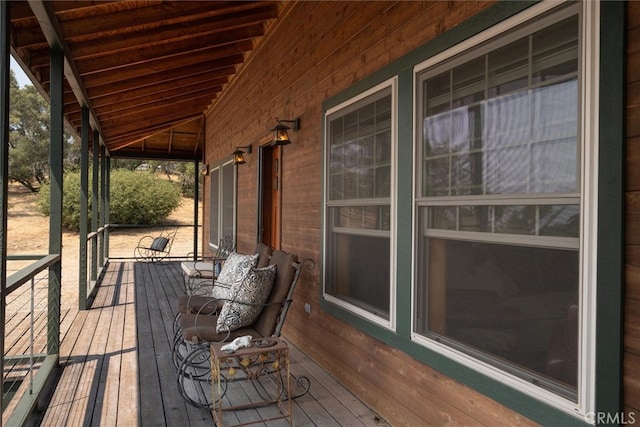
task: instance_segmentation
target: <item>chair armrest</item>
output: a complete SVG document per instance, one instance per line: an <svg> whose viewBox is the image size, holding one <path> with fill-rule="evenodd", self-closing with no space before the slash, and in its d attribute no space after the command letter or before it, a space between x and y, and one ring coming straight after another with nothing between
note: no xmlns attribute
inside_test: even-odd
<svg viewBox="0 0 640 427"><path fill-rule="evenodd" d="M217 310L214 309L212 312L206 312L205 308L213 306L214 304L217 308L217 303L222 300L221 299L211 298L210 300L203 304L200 308L195 314L196 314L196 318L195 322L197 327L197 320L198 316L202 315L205 316L217 315Z"/></svg>
<svg viewBox="0 0 640 427"><path fill-rule="evenodd" d="M286 303L286 302L290 302L294 301L291 299L287 299L280 301L274 301L261 304L252 303L248 302L240 301L232 299L218 298L220 299L216 299L216 301L222 301L225 303L229 302L251 307L260 307L264 308L275 305L282 305Z"/></svg>
<svg viewBox="0 0 640 427"><path fill-rule="evenodd" d="M195 285L191 283L188 286L188 291L189 297L194 296L210 296L211 292L212 282L210 278L193 278L192 280L193 282L198 281Z"/></svg>

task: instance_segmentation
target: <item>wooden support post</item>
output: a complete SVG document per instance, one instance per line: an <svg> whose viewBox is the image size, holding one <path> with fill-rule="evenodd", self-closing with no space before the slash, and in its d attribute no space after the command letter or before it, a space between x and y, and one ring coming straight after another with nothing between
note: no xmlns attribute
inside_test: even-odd
<svg viewBox="0 0 640 427"><path fill-rule="evenodd" d="M100 204L99 227L103 227L105 225L106 209L106 173L107 175L106 166L106 151L104 146L100 146ZM99 247L99 267L101 268L105 266L104 233L98 235Z"/></svg>
<svg viewBox="0 0 640 427"><path fill-rule="evenodd" d="M99 132L94 130L93 143L92 147L93 151L92 164L92 211L91 232L96 232L98 228L99 206L99 194L98 190L99 180L99 140L100 136ZM98 252L98 246L97 239L92 239L91 254L92 259L91 260L91 280L93 281L97 280Z"/></svg>
<svg viewBox="0 0 640 427"><path fill-rule="evenodd" d="M107 262L109 257L109 230L108 226L110 223L110 196L111 174L111 164L110 157L105 157L105 183L104 206L104 224L106 227L103 234L104 236L104 256Z"/></svg>
<svg viewBox="0 0 640 427"><path fill-rule="evenodd" d="M87 260L88 215L89 155L89 108L83 107L82 111L81 134L80 180L80 221L79 244L79 309L84 311L87 307L87 291L88 287Z"/></svg>
<svg viewBox="0 0 640 427"><path fill-rule="evenodd" d="M6 281L7 273L6 269L7 245L7 232L8 187L9 119L9 84L10 80L9 43L9 3L2 1L0 5L0 118L0 321L4 331L6 312ZM0 352L4 355L4 335L0 343ZM0 372L4 372L4 356L0 361ZM0 414L0 425L4 425L1 412ZM1 382L4 386L4 377Z"/></svg>
<svg viewBox="0 0 640 427"><path fill-rule="evenodd" d="M194 164L194 229L193 242L194 240L193 253L194 253L193 260L197 260L198 256L198 236L199 214L199 186L200 180L201 175L199 169L199 161L195 161Z"/></svg>
<svg viewBox="0 0 640 427"><path fill-rule="evenodd" d="M64 55L61 48L51 48L50 53L51 62L50 95L51 110L50 137L50 221L49 244L49 254L57 254L62 255L62 216L63 194L63 133L64 129L63 114ZM49 269L49 291L48 354L59 354L61 279L61 262L60 260Z"/></svg>

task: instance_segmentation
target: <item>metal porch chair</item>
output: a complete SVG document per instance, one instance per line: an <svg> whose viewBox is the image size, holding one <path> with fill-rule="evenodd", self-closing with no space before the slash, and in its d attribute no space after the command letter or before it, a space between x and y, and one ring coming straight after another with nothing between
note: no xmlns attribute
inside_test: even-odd
<svg viewBox="0 0 640 427"><path fill-rule="evenodd" d="M187 295L194 295L205 294L210 291L214 281L221 269L224 262L231 252L235 250L235 246L232 235L228 234L221 239L218 245L215 255L212 257L203 257L202 259L191 261L182 261L181 266L183 273L183 284Z"/></svg>
<svg viewBox="0 0 640 427"><path fill-rule="evenodd" d="M232 302L253 306L257 305L228 299L224 300L210 299L202 305L198 311L182 313L178 318L173 348L173 356L177 369L177 379L179 390L186 401L194 406L212 408L215 403L212 398L212 380L210 358L210 344L217 342L229 342L238 337L249 335L256 339L280 336L299 276L303 268L314 269L315 263L308 258L299 263L295 255L280 251L274 251L268 258L268 265L276 265L276 275L273 286L266 303L258 305L263 309L253 324L232 331L216 332L221 303ZM292 393L291 399L303 396L309 389L310 383L307 377L291 377L299 392ZM226 384L234 379L223 377L223 384L217 385L226 390ZM254 383L254 387L259 385Z"/></svg>
<svg viewBox="0 0 640 427"><path fill-rule="evenodd" d="M177 227L168 231L163 229L159 236L142 236L134 250L134 256L137 262L159 262L169 256L173 242L177 232Z"/></svg>

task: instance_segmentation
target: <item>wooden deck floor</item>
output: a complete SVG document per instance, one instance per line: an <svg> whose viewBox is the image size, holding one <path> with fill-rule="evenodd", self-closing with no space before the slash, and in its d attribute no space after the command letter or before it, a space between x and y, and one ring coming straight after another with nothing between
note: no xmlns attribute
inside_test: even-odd
<svg viewBox="0 0 640 427"><path fill-rule="evenodd" d="M176 373L171 360L172 325L175 302L182 288L179 263L145 264L130 262L110 263L90 310L78 312L63 333L61 348L61 375L51 399L41 418L41 426L210 426L214 423L211 412L188 405L179 394L176 383ZM358 426L387 425L379 417L299 350L291 345L291 368L293 375L310 377L311 391L293 402L293 426ZM277 425L266 422L261 425Z"/></svg>

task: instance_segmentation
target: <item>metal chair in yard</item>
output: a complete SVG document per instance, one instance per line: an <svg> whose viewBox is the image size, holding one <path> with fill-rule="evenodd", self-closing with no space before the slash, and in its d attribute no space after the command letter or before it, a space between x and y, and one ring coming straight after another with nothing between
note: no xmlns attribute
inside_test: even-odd
<svg viewBox="0 0 640 427"><path fill-rule="evenodd" d="M134 256L137 262L159 262L169 256L173 242L177 232L177 228L169 230L164 230L157 236L142 236L134 250Z"/></svg>
<svg viewBox="0 0 640 427"><path fill-rule="evenodd" d="M187 402L194 406L212 408L215 403L212 396L211 343L230 342L240 337L251 336L256 344L266 340L279 337L303 266L311 270L315 264L310 258L298 263L296 255L276 250L270 254L263 250L263 254L243 255L250 265L241 265L235 259L243 256L233 253L234 260L226 262L218 279L227 279L233 276L232 285L224 290L226 284L219 281L213 286L223 288L222 295L227 297L213 296L199 301L199 306L189 304L188 298L183 301L182 312L177 316L173 350L174 363L177 368L179 390ZM292 399L303 395L308 391L310 384L307 377L296 378L292 377L299 392L290 392ZM227 383L241 379L220 375L221 381L215 386L226 391ZM259 393L260 380L250 381ZM281 371L274 371L272 376L281 375ZM230 269L236 276L228 275ZM247 313L254 316L245 317Z"/></svg>
<svg viewBox="0 0 640 427"><path fill-rule="evenodd" d="M183 263L183 278L185 281L185 294L179 296L178 301L178 309L174 318L174 333L179 330L179 318L184 313L194 313L211 314L222 308L223 303L220 299L216 305L210 302L219 298L220 294L213 290L228 286L218 280L220 271L212 273L210 278L207 278L206 269L204 275L196 279L188 279L186 276L185 268L190 266L189 262ZM267 266L272 250L269 246L259 243L253 253L259 258L256 267L261 268ZM233 251L233 249L224 254L224 258L222 265ZM191 280L189 286L187 280ZM180 364L176 362L176 367Z"/></svg>
<svg viewBox="0 0 640 427"><path fill-rule="evenodd" d="M183 272L183 280L185 291L188 295L206 294L211 291L211 287L213 286L213 282L219 273L224 262L229 255L235 248L233 237L229 234L222 238L219 243L214 257L206 257L199 260L189 261L185 261L180 264Z"/></svg>

